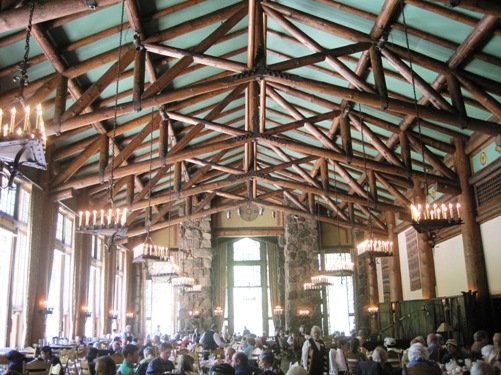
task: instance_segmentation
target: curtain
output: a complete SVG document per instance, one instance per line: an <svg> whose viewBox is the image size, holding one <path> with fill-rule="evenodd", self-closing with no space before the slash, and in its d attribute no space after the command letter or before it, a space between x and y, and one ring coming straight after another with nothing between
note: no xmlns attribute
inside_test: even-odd
<svg viewBox="0 0 501 375"><path fill-rule="evenodd" d="M226 289L227 287L226 283L227 267L227 242L223 243L218 243L214 260L213 269L216 272L213 272L214 288L214 295L215 299L213 308L220 306L224 312L226 307L225 304Z"/></svg>
<svg viewBox="0 0 501 375"><path fill-rule="evenodd" d="M269 274L271 305L272 313L275 306L280 305L282 306L280 295L281 297L279 282L279 255L278 246L272 243L266 242L268 258L268 266ZM273 315L273 322L275 327L278 327L280 322L280 317L274 314Z"/></svg>

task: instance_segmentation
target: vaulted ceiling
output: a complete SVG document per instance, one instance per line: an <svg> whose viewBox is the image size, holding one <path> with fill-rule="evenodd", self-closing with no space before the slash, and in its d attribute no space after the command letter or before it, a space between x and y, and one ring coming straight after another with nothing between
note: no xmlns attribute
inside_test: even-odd
<svg viewBox="0 0 501 375"><path fill-rule="evenodd" d="M266 209L280 210L343 226L386 232L386 212L398 213L401 220L409 220L408 206L418 186L437 184L452 192L460 192L453 156L474 135L500 136L501 130L501 3L495 1L355 0L194 0L188 1L132 0L55 0L35 2L28 73L31 83L23 90L27 103L42 102L47 130L48 190L61 199L85 193L95 207L110 204L110 179L113 183L113 205L130 207L129 237L144 235L147 208L152 207L151 230L158 230L171 225L245 205L250 201ZM0 106L4 109L17 104L17 86L11 81L23 56L31 1L0 1Z"/></svg>

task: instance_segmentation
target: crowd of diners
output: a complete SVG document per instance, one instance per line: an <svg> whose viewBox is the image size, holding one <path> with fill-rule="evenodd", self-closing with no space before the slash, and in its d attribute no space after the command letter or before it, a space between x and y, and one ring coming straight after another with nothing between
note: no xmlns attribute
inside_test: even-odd
<svg viewBox="0 0 501 375"><path fill-rule="evenodd" d="M274 337L269 337L265 334L258 336L245 329L241 335L231 334L226 326L219 332L213 324L209 329L200 334L197 329L186 335L179 334L172 338L158 331L147 336L142 342L135 337L128 325L122 335L117 335L109 342L97 341L86 345L82 339L78 343L79 347L74 350L88 366L90 375L163 375L171 374L194 375L205 373L212 375L391 375L435 375L450 374L499 375L501 368L501 333L495 333L491 339L486 331L476 331L473 337L474 343L469 347L462 347L453 339L444 340L439 334L430 333L425 337L419 336L412 339L407 347L398 347L395 339L387 336L381 346L364 339L363 335L353 335L349 337L338 335L323 337L320 327L314 325L307 334L303 325L294 331L278 330ZM71 375L72 370L63 364L49 346L41 347L33 361L45 361L50 375ZM6 354L9 361L7 375L21 375L27 359L19 352L12 350Z"/></svg>

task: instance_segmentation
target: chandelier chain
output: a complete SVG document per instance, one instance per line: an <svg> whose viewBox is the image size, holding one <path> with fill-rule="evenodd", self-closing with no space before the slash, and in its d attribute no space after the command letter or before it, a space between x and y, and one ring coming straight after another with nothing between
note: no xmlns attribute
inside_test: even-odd
<svg viewBox="0 0 501 375"><path fill-rule="evenodd" d="M110 181L109 186L111 206L114 208L114 165L115 159L114 150L117 124L118 102L119 85L120 75L121 56L122 44L123 30L125 7L125 0L122 0L121 11L121 15L119 35L119 41L118 56L116 72L115 99L114 106L113 129L111 142L111 158Z"/></svg>
<svg viewBox="0 0 501 375"><path fill-rule="evenodd" d="M413 92L413 103L415 108L416 116L416 122L418 127L418 131L419 143L421 146L421 153L423 166L424 180L424 189L426 196L428 192L427 169L425 158L425 147L423 143L422 137L422 133L420 117L419 108L417 97L414 68L413 65L413 60L410 48L410 45L408 33L408 28L406 20L403 1L400 0L400 2L404 31L406 45L406 49L408 57L409 62L409 66L411 73L411 81Z"/></svg>
<svg viewBox="0 0 501 375"><path fill-rule="evenodd" d="M362 147L363 157L363 163L366 183L364 184L364 190L366 189L367 206L368 216L369 237L373 238L372 227L372 217L370 209L370 190L368 174L367 167L367 161L365 145L364 132L363 126L364 128L363 116L360 102L358 104L359 120L360 124L361 134Z"/></svg>
<svg viewBox="0 0 501 375"><path fill-rule="evenodd" d="M30 10L28 24L26 29L26 33L25 42L23 61L19 63L19 67L18 68L20 72L19 80L20 84L19 91L19 100L23 106L25 105L24 100L24 87L29 84L29 79L27 71L29 66L30 41L32 29L32 24L35 7L36 0L32 0L30 3Z"/></svg>

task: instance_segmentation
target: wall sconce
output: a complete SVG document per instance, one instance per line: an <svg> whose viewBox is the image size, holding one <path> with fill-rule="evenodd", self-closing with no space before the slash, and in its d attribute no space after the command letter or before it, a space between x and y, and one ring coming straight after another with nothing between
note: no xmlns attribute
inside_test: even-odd
<svg viewBox="0 0 501 375"><path fill-rule="evenodd" d="M85 307L82 307L82 316L86 318L90 318L92 316L92 312L90 312L87 306L83 306Z"/></svg>
<svg viewBox="0 0 501 375"><path fill-rule="evenodd" d="M214 315L219 317L224 316L224 311L221 306L217 306L214 310Z"/></svg>
<svg viewBox="0 0 501 375"><path fill-rule="evenodd" d="M134 317L134 313L132 312L128 312L126 313L126 317L128 320L132 320Z"/></svg>
<svg viewBox="0 0 501 375"><path fill-rule="evenodd" d="M368 307L368 311L369 313L372 318L375 318L377 314L379 309L378 306L372 305Z"/></svg>
<svg viewBox="0 0 501 375"><path fill-rule="evenodd" d="M301 309L297 310L297 315L299 319L306 319L310 318L311 314L311 313L310 309L306 308Z"/></svg>
<svg viewBox="0 0 501 375"><path fill-rule="evenodd" d="M188 315L193 318L197 318L200 317L200 311L195 309L196 310L190 310L188 311Z"/></svg>
<svg viewBox="0 0 501 375"><path fill-rule="evenodd" d="M116 310L110 310L109 313L109 319L112 320L117 320L118 318L118 311Z"/></svg>
<svg viewBox="0 0 501 375"><path fill-rule="evenodd" d="M47 301L43 300L42 302L41 300L40 306L39 313L43 315L45 316L43 317L47 317L47 315L51 315L53 312L53 308L51 307L47 307Z"/></svg>
<svg viewBox="0 0 501 375"><path fill-rule="evenodd" d="M276 315L282 315L284 311L283 307L280 305L278 305L273 308L273 314Z"/></svg>

